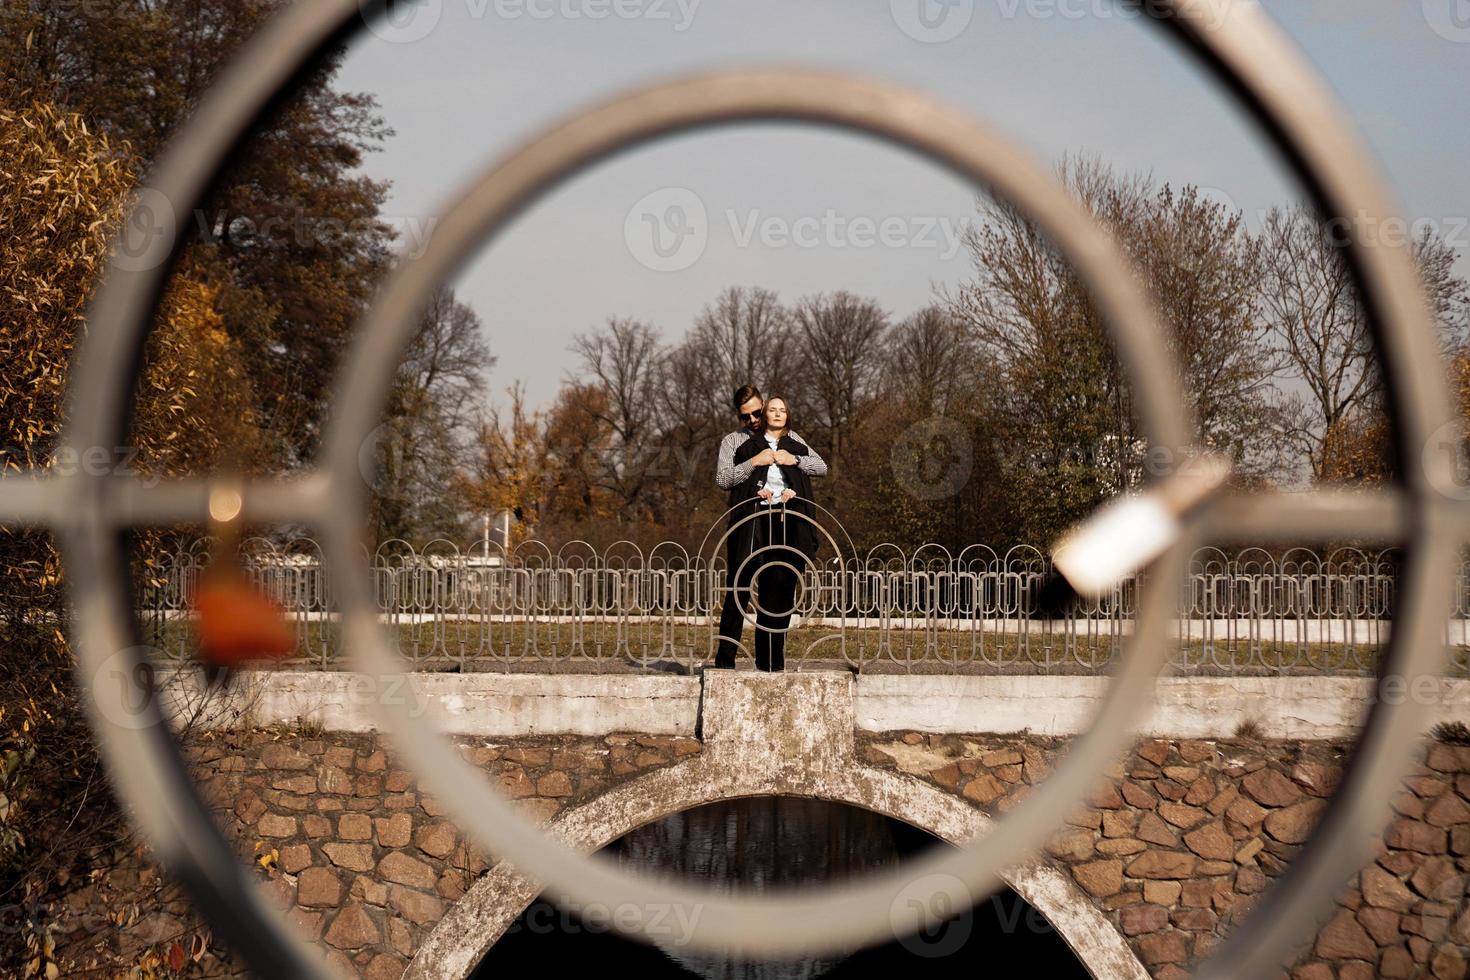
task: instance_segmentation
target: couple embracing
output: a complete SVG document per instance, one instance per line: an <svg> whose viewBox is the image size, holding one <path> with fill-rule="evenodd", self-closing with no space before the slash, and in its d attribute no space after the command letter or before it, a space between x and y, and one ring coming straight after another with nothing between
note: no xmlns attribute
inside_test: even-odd
<svg viewBox="0 0 1470 980"><path fill-rule="evenodd" d="M756 622L754 654L758 670L777 671L784 669L784 640L795 604L799 577L819 548L810 478L825 476L828 467L819 455L791 430L791 408L785 397L774 395L765 400L751 384L737 388L732 399L741 427L721 440L715 483L728 493L727 586L722 607L715 668L734 668L747 604L754 605Z"/></svg>

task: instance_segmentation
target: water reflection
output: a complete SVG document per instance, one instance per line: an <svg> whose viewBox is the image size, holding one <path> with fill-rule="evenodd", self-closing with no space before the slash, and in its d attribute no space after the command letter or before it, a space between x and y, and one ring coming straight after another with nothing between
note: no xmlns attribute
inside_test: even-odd
<svg viewBox="0 0 1470 980"><path fill-rule="evenodd" d="M1006 891L962 913L932 933L842 955L775 961L713 956L691 951L680 940L689 926L670 915L663 935L655 947L620 936L604 911L555 908L544 896L533 904L481 963L476 977L504 976L507 970L638 970L645 977L703 977L712 980L803 980L865 976L876 970L911 970L929 977L1012 976L1017 969L1037 970L1050 979L1088 976L1044 918L1012 892ZM723 890L762 891L824 884L882 871L909 860L936 842L931 836L905 824L856 807L794 797L762 797L708 805L653 822L612 843L605 852L623 864L642 873L696 880Z"/></svg>
<svg viewBox="0 0 1470 980"><path fill-rule="evenodd" d="M854 807L836 807L823 801L792 797L761 797L687 811L636 830L615 843L618 862L639 871L707 882L722 891L799 887L884 870L898 864L899 850L884 816ZM848 957L811 958L795 961L750 961L692 953L672 939L656 943L669 957L695 975L716 980L805 980L826 974Z"/></svg>

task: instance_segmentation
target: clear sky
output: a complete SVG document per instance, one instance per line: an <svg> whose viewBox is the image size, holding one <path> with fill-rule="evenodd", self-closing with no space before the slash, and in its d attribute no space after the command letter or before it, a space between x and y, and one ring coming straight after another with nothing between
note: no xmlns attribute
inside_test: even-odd
<svg viewBox="0 0 1470 980"><path fill-rule="evenodd" d="M406 230L401 244L411 250L456 190L493 160L554 121L633 86L693 71L752 66L809 66L855 71L921 89L996 126L1045 164L1068 152L1096 154L1124 169L1149 171L1160 181L1199 184L1253 215L1296 194L1257 134L1162 34L1100 0L422 0L413 18L357 41L343 69L341 88L375 93L395 136L365 163L368 174L393 182L386 214ZM865 138L809 128L748 125L656 143L590 171L540 202L481 254L454 284L483 318L497 364L488 375L493 391L523 379L534 405L547 405L575 359L567 349L573 337L615 315L649 320L672 342L682 337L701 307L727 285L762 285L789 301L811 292L847 289L874 297L898 320L930 301L934 287L966 276L967 258L952 237L973 213L976 190L918 157ZM1375 152L1407 219L1431 221L1459 249L1462 275L1470 270L1470 0L1264 0L1264 6L1325 76Z"/></svg>

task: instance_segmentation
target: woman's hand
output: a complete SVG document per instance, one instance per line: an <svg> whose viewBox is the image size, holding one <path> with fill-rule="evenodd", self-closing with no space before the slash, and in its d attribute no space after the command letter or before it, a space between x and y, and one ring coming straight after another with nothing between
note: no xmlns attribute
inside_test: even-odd
<svg viewBox="0 0 1470 980"><path fill-rule="evenodd" d="M797 457L793 454L785 450L776 450L774 453L774 460L776 464L786 466L797 465Z"/></svg>
<svg viewBox="0 0 1470 980"><path fill-rule="evenodd" d="M767 448L751 458L755 466L769 466L776 462L779 454L771 449Z"/></svg>
<svg viewBox="0 0 1470 980"><path fill-rule="evenodd" d="M758 492L758 496L763 500L768 501L773 497L773 493L770 489L762 487Z"/></svg>
<svg viewBox="0 0 1470 980"><path fill-rule="evenodd" d="M795 498L797 493L792 489L788 488L783 491L780 501L783 504Z"/></svg>

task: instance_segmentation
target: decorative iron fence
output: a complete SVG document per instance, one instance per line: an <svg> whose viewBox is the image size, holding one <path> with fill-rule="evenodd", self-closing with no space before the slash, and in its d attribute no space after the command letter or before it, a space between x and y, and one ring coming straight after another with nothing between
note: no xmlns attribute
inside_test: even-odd
<svg viewBox="0 0 1470 980"><path fill-rule="evenodd" d="M401 541L388 542L367 557L383 622L404 656L425 670L462 664L477 670L534 660L702 663L712 658L726 569L723 557L709 559L668 542L646 551L623 541L600 551L577 541L555 551L532 541L505 555L496 545L462 548L442 539L417 548ZM1131 628L1140 578L1129 579L1103 598L1082 601L1066 618L1046 618L1037 607L1049 563L1045 553L1024 545L1002 553L975 544L956 554L934 544L908 552L886 544L863 555L821 559L803 574L786 655L796 666L836 661L864 669L1092 672L1112 667ZM1277 555L1251 548L1233 555L1209 547L1195 553L1180 598L1181 615L1175 622L1175 670L1254 673L1371 671L1388 635L1395 597L1394 553L1340 549L1325 555L1299 548ZM251 579L286 610L297 631L296 663L332 668L341 653L329 577L317 542L304 538L280 543L248 541L241 560ZM172 658L190 655L189 606L208 555L207 540L180 547L142 590L142 615L153 645ZM1455 583L1457 611L1445 628L1455 674L1467 671L1468 567L1463 565Z"/></svg>

